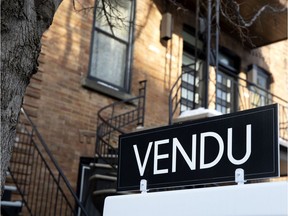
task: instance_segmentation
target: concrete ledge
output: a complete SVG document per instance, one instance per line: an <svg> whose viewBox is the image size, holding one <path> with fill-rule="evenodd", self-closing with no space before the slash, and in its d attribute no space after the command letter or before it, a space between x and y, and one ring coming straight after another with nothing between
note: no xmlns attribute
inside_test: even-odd
<svg viewBox="0 0 288 216"><path fill-rule="evenodd" d="M82 86L88 89L96 91L104 94L117 99L124 100L133 98L134 96L119 90L119 89L112 86L110 86L102 82L86 78L81 81Z"/></svg>

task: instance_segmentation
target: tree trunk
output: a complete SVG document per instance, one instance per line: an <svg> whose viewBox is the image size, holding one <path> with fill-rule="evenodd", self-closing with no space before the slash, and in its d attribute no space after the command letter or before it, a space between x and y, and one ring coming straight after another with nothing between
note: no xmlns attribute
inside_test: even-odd
<svg viewBox="0 0 288 216"><path fill-rule="evenodd" d="M26 88L33 74L37 72L37 61L41 48L40 41L44 31L51 25L55 12L62 0L1 0L1 174L1 197L3 191L2 189L5 183L6 173L11 155L15 137L16 127Z"/></svg>

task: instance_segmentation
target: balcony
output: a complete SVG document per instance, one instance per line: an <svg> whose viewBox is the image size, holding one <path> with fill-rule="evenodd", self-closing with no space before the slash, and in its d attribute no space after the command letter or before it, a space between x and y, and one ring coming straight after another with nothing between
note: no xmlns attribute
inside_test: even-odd
<svg viewBox="0 0 288 216"><path fill-rule="evenodd" d="M229 34L239 41L242 41L244 46L247 48L254 48L264 46L287 39L287 4L285 0L256 0L250 1L237 0L233 1L218 1L221 5L220 16L220 23L221 31ZM183 7L196 12L196 0L189 1L179 0ZM207 8L207 1L200 1L201 5ZM243 32L248 35L243 39ZM219 0L213 0L213 4Z"/></svg>
<svg viewBox="0 0 288 216"><path fill-rule="evenodd" d="M190 67L184 67L181 75L176 81L170 93L169 102L169 123L171 124L187 120L192 120L244 110L276 103L278 104L279 116L279 132L280 144L287 146L288 140L288 101L274 94L269 91L258 86L254 83L247 80L239 76L229 79L219 76L213 71L211 71L209 77L207 86L204 77L203 79L197 70L190 69L194 67L188 66Z"/></svg>

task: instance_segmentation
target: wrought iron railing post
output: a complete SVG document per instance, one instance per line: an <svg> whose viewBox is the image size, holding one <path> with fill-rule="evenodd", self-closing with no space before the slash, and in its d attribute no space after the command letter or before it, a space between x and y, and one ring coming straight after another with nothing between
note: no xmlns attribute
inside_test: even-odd
<svg viewBox="0 0 288 216"><path fill-rule="evenodd" d="M57 187L56 192L56 197L54 207L54 216L56 216L57 208L58 201L57 203L58 199L58 197L59 187ZM56 185L58 186L60 181L60 174L59 172L57 179Z"/></svg>
<svg viewBox="0 0 288 216"><path fill-rule="evenodd" d="M169 96L169 102L168 100L169 104L169 118L168 125L172 125L173 114L172 110L173 106L172 97L172 91L170 91Z"/></svg>
<svg viewBox="0 0 288 216"><path fill-rule="evenodd" d="M139 126L143 126L144 124L145 111L145 107L146 103L145 105L146 91L146 85L147 81L145 79L144 81L140 81L139 83L141 86L139 90L139 95L140 97L138 101L138 107L139 111L137 113L138 117L138 121L137 125ZM141 123L140 121L141 119Z"/></svg>

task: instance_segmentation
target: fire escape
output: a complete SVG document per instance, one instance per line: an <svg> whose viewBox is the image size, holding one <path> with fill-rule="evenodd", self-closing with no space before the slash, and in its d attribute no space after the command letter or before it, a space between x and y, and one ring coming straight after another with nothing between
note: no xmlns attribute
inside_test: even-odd
<svg viewBox="0 0 288 216"><path fill-rule="evenodd" d="M22 107L16 131L16 137L7 177L1 202L1 215L5 216L28 215L34 216L43 215L88 215L82 204L79 200L71 186L38 130L23 108Z"/></svg>
<svg viewBox="0 0 288 216"><path fill-rule="evenodd" d="M26 215L89 215L85 205L85 200L79 200L71 186L38 130L23 108L22 107L21 113L17 127L15 144L7 178L3 196L1 202L1 215L5 216ZM109 195L118 194L116 190L118 151L117 153L118 139L119 135L136 130L144 125L146 85L146 81L141 81L138 96L103 107L98 113L97 137L95 163L90 164L93 173L89 180L89 186L88 190L89 194L92 198L97 209L102 215L104 198Z"/></svg>
<svg viewBox="0 0 288 216"><path fill-rule="evenodd" d="M145 107L146 87L146 81L139 82L140 86L138 96L125 100L116 102L104 107L98 111L98 117L96 137L95 162L91 164L92 174L89 180L88 196L90 196L96 208L102 216L103 211L104 199L108 196L120 194L116 189L118 156L118 136L124 134L140 129L144 126Z"/></svg>

